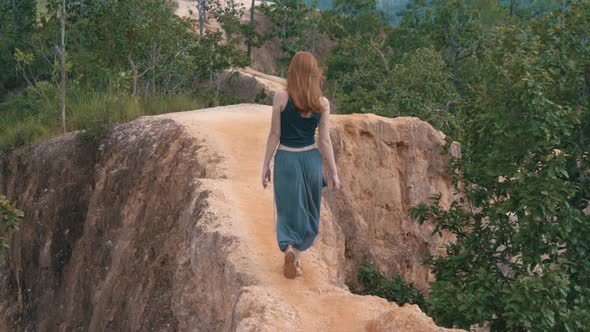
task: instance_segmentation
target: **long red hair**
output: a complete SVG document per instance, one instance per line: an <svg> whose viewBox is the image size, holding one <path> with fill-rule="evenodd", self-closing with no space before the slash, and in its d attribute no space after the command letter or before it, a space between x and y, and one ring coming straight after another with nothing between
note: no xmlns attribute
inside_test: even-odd
<svg viewBox="0 0 590 332"><path fill-rule="evenodd" d="M305 51L299 51L291 58L287 76L287 91L293 102L295 107L301 112L306 114L309 112L322 113L321 102L323 95L321 89L321 84L323 77L323 73L315 57L312 53Z"/></svg>

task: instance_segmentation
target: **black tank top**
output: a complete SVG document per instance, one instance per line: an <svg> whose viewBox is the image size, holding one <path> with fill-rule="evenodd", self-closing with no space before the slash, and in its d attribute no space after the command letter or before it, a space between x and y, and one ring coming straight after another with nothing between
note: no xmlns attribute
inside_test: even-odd
<svg viewBox="0 0 590 332"><path fill-rule="evenodd" d="M315 132L320 120L321 115L317 113L311 112L311 116L308 118L304 117L300 114L289 96L288 101L283 112L281 112L281 121L280 144L289 147L303 147L315 143Z"/></svg>

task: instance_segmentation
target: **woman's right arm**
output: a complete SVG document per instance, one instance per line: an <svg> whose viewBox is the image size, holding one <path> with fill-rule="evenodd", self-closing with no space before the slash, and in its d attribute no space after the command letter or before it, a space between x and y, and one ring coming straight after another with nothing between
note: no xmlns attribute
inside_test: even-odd
<svg viewBox="0 0 590 332"><path fill-rule="evenodd" d="M322 107L324 110L321 115L319 125L319 146L323 156L327 159L330 176L334 188L340 189L340 181L338 175L332 144L330 136L330 107L328 99L323 96Z"/></svg>

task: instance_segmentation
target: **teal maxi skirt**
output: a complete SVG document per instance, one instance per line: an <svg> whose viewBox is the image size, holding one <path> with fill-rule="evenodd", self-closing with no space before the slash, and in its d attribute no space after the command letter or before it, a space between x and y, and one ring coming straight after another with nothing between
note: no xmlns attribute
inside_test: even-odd
<svg viewBox="0 0 590 332"><path fill-rule="evenodd" d="M274 158L274 164L273 168L274 178L273 185L276 220L275 220L277 240L280 250L284 252L289 244L302 252L312 246L319 230L321 198L322 190L327 184L323 171L323 161L321 151L317 148L301 151L292 151L277 149Z"/></svg>

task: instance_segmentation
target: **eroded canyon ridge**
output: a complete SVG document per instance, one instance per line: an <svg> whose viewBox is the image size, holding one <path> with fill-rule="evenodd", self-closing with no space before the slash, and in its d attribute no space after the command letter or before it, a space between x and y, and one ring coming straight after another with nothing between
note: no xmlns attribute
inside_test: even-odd
<svg viewBox="0 0 590 332"><path fill-rule="evenodd" d="M425 291L432 276L420 260L425 252L440 253L440 246L450 238L431 235L432 225L420 225L408 218L408 208L438 192L447 205L452 198L452 185L443 168L448 159L441 153L444 135L417 118L386 118L372 114L334 115L331 135L343 189L338 192L325 188L321 210L320 238L303 259L307 272L301 279L287 280L281 274L282 258L275 241L272 187L263 189L259 178L270 120L271 106L243 104L141 118L115 127L106 137L95 143L84 143L72 132L37 145L16 150L1 161L0 191L16 201L27 216L19 231L12 235L1 282L1 330L67 331L72 330L107 331L443 331L415 305L399 306L377 297L351 294L345 283L353 279L359 263L365 253L384 274L398 273Z"/></svg>

